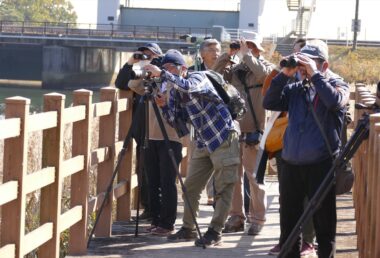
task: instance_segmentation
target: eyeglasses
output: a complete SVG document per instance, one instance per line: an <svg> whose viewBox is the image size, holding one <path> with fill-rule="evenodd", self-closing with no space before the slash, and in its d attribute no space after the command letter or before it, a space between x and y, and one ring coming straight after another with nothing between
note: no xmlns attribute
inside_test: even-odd
<svg viewBox="0 0 380 258"><path fill-rule="evenodd" d="M173 68L180 69L178 67L181 65L177 65L172 63L166 63L168 64L164 64L162 67L166 70L171 69L169 68Z"/></svg>

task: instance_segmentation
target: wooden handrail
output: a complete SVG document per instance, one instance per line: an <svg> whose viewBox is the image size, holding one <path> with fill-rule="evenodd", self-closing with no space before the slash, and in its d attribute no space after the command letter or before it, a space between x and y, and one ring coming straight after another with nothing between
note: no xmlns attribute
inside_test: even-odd
<svg viewBox="0 0 380 258"><path fill-rule="evenodd" d="M109 182L108 178L112 172L116 154L116 150L120 150L120 144L131 123L131 102L132 94L128 92L119 93L118 89L109 87L101 89L101 102L92 104L92 92L87 90L78 90L74 92L74 107L64 108L65 96L55 93L44 95L44 112L37 114L29 115L30 100L22 97L14 97L6 99L5 120L0 121L0 138L4 140L3 182L0 186L1 228L1 235L0 256L19 258L38 248L39 257L59 258L60 234L67 229L70 229L69 254L85 254L87 249L88 219L90 198L89 187L89 179L91 164L96 163L98 167L97 186L98 196L104 196L104 182ZM118 207L116 212L118 220L129 220L130 216L132 170L132 152L128 151L124 161L126 165L122 168L111 197L110 205L104 211L98 227L97 235L109 236L112 223L112 200L117 200L123 199L123 203L118 203ZM43 134L42 168L38 171L27 171L28 133L42 130ZM37 190L41 190L40 221L40 226L25 235L26 195ZM71 158L64 160L63 149L64 131L68 124L72 126L71 134L72 142L72 149ZM63 211L62 194L64 179L71 176L70 208ZM99 145L91 147L92 134L97 134ZM99 132L92 130L97 117L99 121ZM93 158L96 152L98 159Z"/></svg>

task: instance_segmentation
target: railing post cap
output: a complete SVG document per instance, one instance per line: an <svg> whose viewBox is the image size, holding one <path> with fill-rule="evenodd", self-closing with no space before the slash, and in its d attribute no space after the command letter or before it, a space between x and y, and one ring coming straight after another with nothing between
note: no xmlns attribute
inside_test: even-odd
<svg viewBox="0 0 380 258"><path fill-rule="evenodd" d="M5 99L5 103L8 104L23 104L27 105L31 103L31 100L27 98L19 96L13 96L15 97L10 97Z"/></svg>
<svg viewBox="0 0 380 258"><path fill-rule="evenodd" d="M74 95L83 95L88 96L86 95L91 96L93 95L93 91L85 89L79 89L74 91Z"/></svg>
<svg viewBox="0 0 380 258"><path fill-rule="evenodd" d="M67 97L63 94L57 93L55 92L50 93L44 94L44 98L55 99L59 100L63 100Z"/></svg>

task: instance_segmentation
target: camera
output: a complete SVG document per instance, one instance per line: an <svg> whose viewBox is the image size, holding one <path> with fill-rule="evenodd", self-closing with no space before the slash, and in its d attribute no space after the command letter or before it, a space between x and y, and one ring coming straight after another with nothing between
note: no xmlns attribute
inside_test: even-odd
<svg viewBox="0 0 380 258"><path fill-rule="evenodd" d="M290 68L294 68L298 66L299 65L299 61L298 58L292 55L292 56L289 57L285 59L282 59L280 62L280 67L282 68L286 67Z"/></svg>
<svg viewBox="0 0 380 258"><path fill-rule="evenodd" d="M147 60L151 57L150 56L145 54L139 53L134 53L133 56L134 59L143 60Z"/></svg>
<svg viewBox="0 0 380 258"><path fill-rule="evenodd" d="M229 45L230 49L240 49L240 43L236 42L233 42Z"/></svg>
<svg viewBox="0 0 380 258"><path fill-rule="evenodd" d="M140 69L138 70L132 70L131 73L131 79L134 80L142 79L147 80L151 79L151 73L144 70ZM160 68L161 68L162 61L162 57L156 57L158 58L153 58L150 64L154 65ZM135 53L134 55L140 55L136 53Z"/></svg>
<svg viewBox="0 0 380 258"><path fill-rule="evenodd" d="M138 69L140 70L132 70L131 73L131 78L132 80L145 79L150 79L150 72L144 71L146 70L142 70Z"/></svg>

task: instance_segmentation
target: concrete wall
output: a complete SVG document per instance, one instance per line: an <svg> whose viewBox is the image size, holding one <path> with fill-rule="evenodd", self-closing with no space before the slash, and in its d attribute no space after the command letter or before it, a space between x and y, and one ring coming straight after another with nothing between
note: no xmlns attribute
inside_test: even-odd
<svg viewBox="0 0 380 258"><path fill-rule="evenodd" d="M258 18L262 15L264 6L265 0L241 0L240 5L239 26L240 29L246 29L253 30L260 33L260 18Z"/></svg>
<svg viewBox="0 0 380 258"><path fill-rule="evenodd" d="M43 60L42 83L42 88L67 88L90 87L106 86L112 84L112 78L114 75L116 55L115 50L111 49L87 48L56 46L45 46L43 49Z"/></svg>
<svg viewBox="0 0 380 258"><path fill-rule="evenodd" d="M120 19L121 25L133 25L156 26L185 27L189 27L210 28L214 25L221 25L227 28L237 28L239 24L239 12L235 11L212 11L190 10L149 9L143 8L130 8L125 7L121 8Z"/></svg>
<svg viewBox="0 0 380 258"><path fill-rule="evenodd" d="M41 80L42 66L42 46L38 45L7 44L5 44L0 46L0 79L23 80Z"/></svg>
<svg viewBox="0 0 380 258"><path fill-rule="evenodd" d="M114 24L118 24L120 0L98 0L98 12L97 23L100 24L109 24L113 23Z"/></svg>

